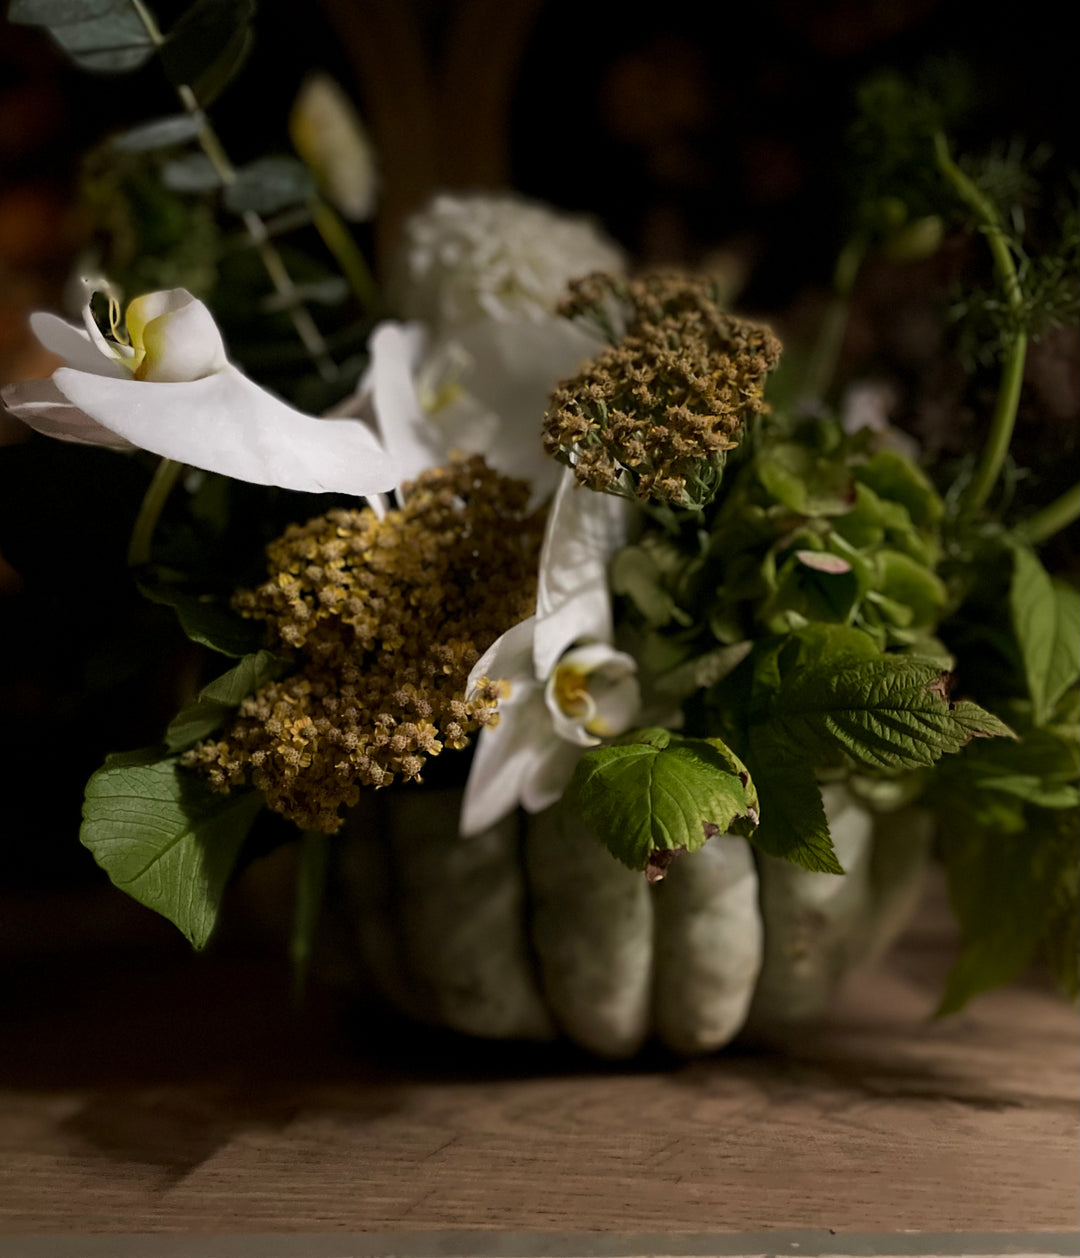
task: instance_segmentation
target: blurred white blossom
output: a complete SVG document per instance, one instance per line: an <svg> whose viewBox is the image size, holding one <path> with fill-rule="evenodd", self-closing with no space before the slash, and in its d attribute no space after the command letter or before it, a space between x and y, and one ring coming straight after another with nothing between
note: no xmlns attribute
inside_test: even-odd
<svg viewBox="0 0 1080 1258"><path fill-rule="evenodd" d="M421 320L440 333L460 328L478 320L541 320L553 314L570 280L596 270L621 273L625 264L622 251L587 218L560 213L544 205L512 196L442 194L408 220L391 294L398 310L407 318Z"/></svg>
<svg viewBox="0 0 1080 1258"><path fill-rule="evenodd" d="M351 101L335 80L325 73L314 73L305 80L293 104L289 119L289 133L295 150L313 174L321 192L348 220L359 221L369 219L374 213L378 189L378 178L374 148L366 130Z"/></svg>

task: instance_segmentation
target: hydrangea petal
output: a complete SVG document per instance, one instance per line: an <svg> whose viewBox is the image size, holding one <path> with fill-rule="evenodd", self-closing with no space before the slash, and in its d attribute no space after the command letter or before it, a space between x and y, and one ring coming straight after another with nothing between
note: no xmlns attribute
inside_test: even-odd
<svg viewBox="0 0 1080 1258"><path fill-rule="evenodd" d="M357 421L316 418L300 413L257 386L231 365L200 380L177 383L111 379L61 367L52 377L60 393L83 412L133 444L164 457L243 480L307 492L340 492L360 496L389 490L399 479L396 467L370 431Z"/></svg>

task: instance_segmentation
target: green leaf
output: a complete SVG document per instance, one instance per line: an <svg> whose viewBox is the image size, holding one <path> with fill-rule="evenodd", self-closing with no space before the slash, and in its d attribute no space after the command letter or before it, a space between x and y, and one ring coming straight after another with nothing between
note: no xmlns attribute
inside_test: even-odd
<svg viewBox="0 0 1080 1258"><path fill-rule="evenodd" d="M140 592L151 601L174 608L182 628L189 639L227 656L240 657L259 651L265 640L264 627L258 622L241 618L230 610L226 604L216 599L191 593L165 583L145 580L139 582Z"/></svg>
<svg viewBox="0 0 1080 1258"><path fill-rule="evenodd" d="M777 747L785 756L828 762L839 748L862 766L884 770L909 769L930 766L944 753L958 751L985 724L987 733L998 732L999 722L973 705L965 705L957 718L946 698L946 676L934 665L910 657L883 655L876 658L826 657L819 663L787 672L768 709L767 724Z"/></svg>
<svg viewBox="0 0 1080 1258"><path fill-rule="evenodd" d="M976 994L1016 978L1034 958L1041 945L1052 956L1068 948L1076 928L1076 843L1074 819L1063 814L1032 810L1023 829L1014 833L987 830L963 820L941 827L941 850L948 874L950 896L962 929L964 949L950 974L938 1014L954 1013ZM1067 987L1076 961L1063 960L1059 972Z"/></svg>
<svg viewBox="0 0 1080 1258"><path fill-rule="evenodd" d="M810 761L791 756L775 745L767 730L752 733L748 757L760 792L761 816L759 826L751 837L754 846L769 855L786 859L811 871L838 874L844 873L835 855L820 790Z"/></svg>
<svg viewBox="0 0 1080 1258"><path fill-rule="evenodd" d="M162 167L161 178L163 185L172 191L194 193L214 191L222 186L221 176L209 157L200 152L191 154L168 162Z"/></svg>
<svg viewBox="0 0 1080 1258"><path fill-rule="evenodd" d="M205 122L205 116L200 112L193 114L182 114L155 120L126 131L113 138L112 147L120 152L142 152L186 143L195 139Z"/></svg>
<svg viewBox="0 0 1080 1258"><path fill-rule="evenodd" d="M150 34L135 11L126 0L118 0L115 4L95 16L62 24L49 24L47 28L51 37L78 67L91 72L116 73L132 71L143 65L156 51Z"/></svg>
<svg viewBox="0 0 1080 1258"><path fill-rule="evenodd" d="M805 516L838 515L848 511L855 503L855 492L850 472L840 459L821 455L802 443L788 442L770 445L759 453L755 464L759 480L771 495L791 510Z"/></svg>
<svg viewBox="0 0 1080 1258"><path fill-rule="evenodd" d="M315 187L312 178L306 167L295 158L284 156L272 156L256 160L240 170L235 181L225 189L225 205L236 213L251 211L266 215L305 201L315 193Z"/></svg>
<svg viewBox="0 0 1080 1258"><path fill-rule="evenodd" d="M893 451L879 451L865 464L854 469L854 476L857 481L870 487L881 499L902 504L906 509L912 522L919 528L928 528L940 523L944 514L944 504L930 480L911 460Z"/></svg>
<svg viewBox="0 0 1080 1258"><path fill-rule="evenodd" d="M110 760L87 784L80 838L116 886L174 923L198 950L204 947L214 927L223 892L245 838L263 802L258 792L223 795L212 792L202 779L181 769L175 759L154 760L145 753Z"/></svg>
<svg viewBox="0 0 1080 1258"><path fill-rule="evenodd" d="M1036 725L1045 723L1060 696L1080 677L1080 597L1066 585L1053 581L1033 551L1023 545L1013 544L1013 578L1009 590L1009 604L1013 628L1020 651L1028 692L1032 700Z"/></svg>
<svg viewBox="0 0 1080 1258"><path fill-rule="evenodd" d="M17 24L51 26L73 24L94 18L110 12L131 7L129 0L12 0L7 13L7 21Z"/></svg>
<svg viewBox="0 0 1080 1258"><path fill-rule="evenodd" d="M726 833L740 817L756 822L756 794L745 767L723 743L716 739L685 739L658 728L639 731L629 741L590 750L580 760L568 788L567 800L618 859L632 869L645 869L655 851L698 850L711 835Z"/></svg>
<svg viewBox="0 0 1080 1258"><path fill-rule="evenodd" d="M168 726L165 736L165 743L170 754L182 751L214 732L245 697L280 675L288 663L265 649L256 653L243 657L237 665L204 687L194 699L184 706Z"/></svg>
<svg viewBox="0 0 1080 1258"><path fill-rule="evenodd" d="M161 55L166 74L174 85L190 87L200 105L206 107L230 82L245 58L251 43L250 24L255 12L254 0L197 0L167 36Z"/></svg>

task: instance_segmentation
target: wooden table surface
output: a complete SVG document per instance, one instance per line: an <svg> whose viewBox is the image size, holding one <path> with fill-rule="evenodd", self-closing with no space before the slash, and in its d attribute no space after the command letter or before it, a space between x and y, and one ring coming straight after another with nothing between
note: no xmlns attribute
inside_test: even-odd
<svg viewBox="0 0 1080 1258"><path fill-rule="evenodd" d="M444 1238L431 1252L469 1252L452 1239L474 1233L539 1236L576 1235L608 1233L669 1238L659 1252L688 1252L680 1238L815 1229L837 1241L855 1233L1038 1233L1056 1253L1079 1221L1077 1014L1036 977L977 1001L952 1020L927 1022L954 942L936 911L921 919L881 967L851 979L828 1024L801 1034L786 1053L741 1049L689 1064L657 1057L613 1069L568 1050L487 1045L429 1031L408 1030L370 1011L346 1013L338 997L317 989L297 1018L281 970L265 958L227 951L197 959L172 946L84 948L77 953L3 959L5 1027L0 1038L0 1234L30 1237L52 1234L360 1234ZM111 1255L123 1252L116 1246L65 1251ZM1045 1252L1032 1240L1011 1249Z"/></svg>

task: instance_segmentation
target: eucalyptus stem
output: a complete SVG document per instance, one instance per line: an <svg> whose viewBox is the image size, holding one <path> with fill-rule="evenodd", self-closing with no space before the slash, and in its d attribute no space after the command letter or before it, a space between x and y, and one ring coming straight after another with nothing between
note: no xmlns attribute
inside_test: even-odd
<svg viewBox="0 0 1080 1258"><path fill-rule="evenodd" d="M145 493L130 536L127 557L128 567L139 567L149 562L153 535L159 518L170 493L184 468L183 463L167 458L162 458Z"/></svg>
<svg viewBox="0 0 1080 1258"><path fill-rule="evenodd" d="M338 377L338 368L315 321L297 296L297 291L261 216L252 211L243 211L241 218L277 294L281 298L300 339L323 379L332 380ZM222 184L226 188L236 181L237 173L220 140L200 106L192 88L186 84L179 84L176 89L184 109L198 124L196 137L201 149L212 165ZM165 39L154 17L141 0L130 0L155 48L159 49L165 44Z"/></svg>
<svg viewBox="0 0 1080 1258"><path fill-rule="evenodd" d="M312 197L309 202L309 208L314 225L324 243L339 265L355 296L369 315L376 315L381 309L381 297L363 253L357 246L348 228L334 209L320 197Z"/></svg>
<svg viewBox="0 0 1080 1258"><path fill-rule="evenodd" d="M1032 545L1037 545L1045 542L1080 517L1080 482L1034 515L1021 522L1014 531L1016 536Z"/></svg>
<svg viewBox="0 0 1080 1258"><path fill-rule="evenodd" d="M825 398L832 384L842 348L850 311L851 296L866 253L866 243L862 237L854 237L843 247L835 264L831 299L827 308L807 367L803 392L805 398L816 402Z"/></svg>
<svg viewBox="0 0 1080 1258"><path fill-rule="evenodd" d="M979 463L961 504L961 518L970 519L985 503L1002 469L1010 444L1019 406L1027 348L1027 333L1019 326L1004 359L996 402L986 443ZM1018 314L1022 309L1023 295L1018 271L1006 236L993 205L962 170L951 159L943 132L934 135L935 156L939 169L955 192L974 214L990 250L996 274L1009 310Z"/></svg>

